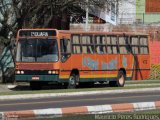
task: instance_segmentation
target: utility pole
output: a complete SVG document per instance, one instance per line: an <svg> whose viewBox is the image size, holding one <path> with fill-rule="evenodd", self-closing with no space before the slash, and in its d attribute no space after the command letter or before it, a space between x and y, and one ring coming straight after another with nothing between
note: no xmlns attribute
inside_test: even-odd
<svg viewBox="0 0 160 120"><path fill-rule="evenodd" d="M88 11L89 13L88 6L88 0L86 0L87 5L86 6L86 20L85 27L85 31L88 31Z"/></svg>

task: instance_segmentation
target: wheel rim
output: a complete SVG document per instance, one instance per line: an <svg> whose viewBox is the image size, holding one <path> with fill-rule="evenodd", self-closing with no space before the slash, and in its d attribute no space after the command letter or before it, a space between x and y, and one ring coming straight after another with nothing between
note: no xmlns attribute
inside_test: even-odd
<svg viewBox="0 0 160 120"><path fill-rule="evenodd" d="M75 80L73 76L71 76L69 80L69 84L70 86L74 86L75 84Z"/></svg>
<svg viewBox="0 0 160 120"><path fill-rule="evenodd" d="M122 85L124 84L124 76L122 74L121 77L119 79L119 84Z"/></svg>

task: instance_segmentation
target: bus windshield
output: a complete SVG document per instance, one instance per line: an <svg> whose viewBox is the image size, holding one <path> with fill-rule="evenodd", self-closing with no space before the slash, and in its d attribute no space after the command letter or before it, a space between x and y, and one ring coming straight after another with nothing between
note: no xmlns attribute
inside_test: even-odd
<svg viewBox="0 0 160 120"><path fill-rule="evenodd" d="M33 38L29 39L19 39L18 43L17 52L16 61L21 62L53 62L58 61L58 48L57 41L56 39L38 38Z"/></svg>

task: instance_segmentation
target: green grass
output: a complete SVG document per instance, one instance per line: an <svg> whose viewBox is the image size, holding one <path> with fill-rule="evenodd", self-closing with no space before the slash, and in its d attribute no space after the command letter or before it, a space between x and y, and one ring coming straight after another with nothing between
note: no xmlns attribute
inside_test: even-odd
<svg viewBox="0 0 160 120"><path fill-rule="evenodd" d="M34 94L49 93L60 93L75 92L80 92L91 91L95 91L110 90L119 90L134 89L149 88L156 88L160 87L160 85L149 86L145 86L146 85L142 86L134 86L118 87L111 87L95 88L86 88L70 89L58 89L42 90L26 90L22 91L24 90L16 91L17 90L13 91L5 92L0 92L1 97L3 95L11 95L26 94Z"/></svg>
<svg viewBox="0 0 160 120"><path fill-rule="evenodd" d="M153 84L160 83L160 80L143 80L145 81L141 80L139 81L126 81L126 84Z"/></svg>
<svg viewBox="0 0 160 120"><path fill-rule="evenodd" d="M78 92L93 91L111 90L118 90L133 89L149 88L155 88L160 87L160 80L144 80L139 81L126 81L126 85L125 87L105 87L108 85L96 86L96 88L85 88L69 89L64 89L58 88L60 89L55 89L51 88L53 89L39 90L30 90L29 87L27 89L22 87L21 89L14 89L10 91L2 92L0 92L0 96L5 95L11 95L26 94L34 94L49 93L61 93L74 92ZM141 84L141 86L127 86L127 85L131 85L133 84ZM155 84L152 86L146 86L146 84Z"/></svg>

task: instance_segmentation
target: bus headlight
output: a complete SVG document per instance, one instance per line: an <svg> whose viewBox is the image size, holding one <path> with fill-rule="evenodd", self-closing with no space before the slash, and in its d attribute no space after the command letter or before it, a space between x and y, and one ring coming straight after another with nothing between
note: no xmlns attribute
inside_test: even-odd
<svg viewBox="0 0 160 120"><path fill-rule="evenodd" d="M20 74L21 73L18 69L18 71L16 71L16 74Z"/></svg>
<svg viewBox="0 0 160 120"><path fill-rule="evenodd" d="M14 73L18 74L24 74L24 71L21 71L19 70Z"/></svg>
<svg viewBox="0 0 160 120"><path fill-rule="evenodd" d="M24 71L21 71L21 74L24 74Z"/></svg>
<svg viewBox="0 0 160 120"><path fill-rule="evenodd" d="M56 74L56 71L52 71L52 74Z"/></svg>
<svg viewBox="0 0 160 120"><path fill-rule="evenodd" d="M52 71L48 71L48 74L52 74Z"/></svg>

